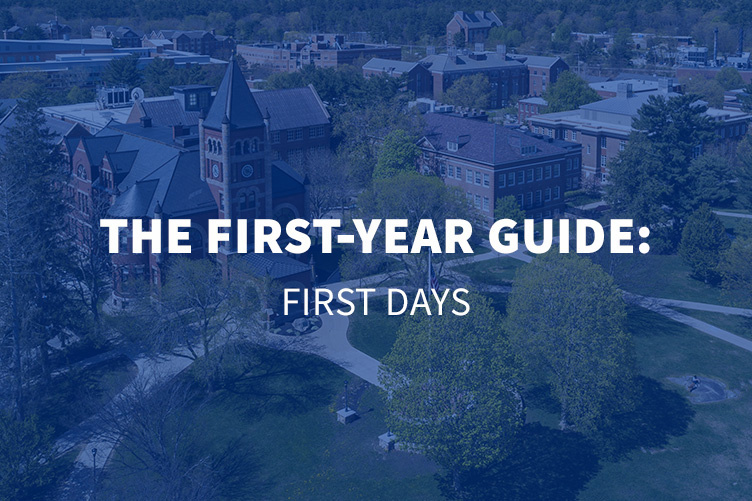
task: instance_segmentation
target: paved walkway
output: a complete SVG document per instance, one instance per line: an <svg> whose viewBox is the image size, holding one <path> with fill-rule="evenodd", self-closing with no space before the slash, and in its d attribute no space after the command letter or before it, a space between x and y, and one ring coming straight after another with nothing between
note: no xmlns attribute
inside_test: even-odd
<svg viewBox="0 0 752 501"><path fill-rule="evenodd" d="M752 219L752 215L744 213L740 213L724 211L712 211L717 215L730 217L746 219Z"/></svg>

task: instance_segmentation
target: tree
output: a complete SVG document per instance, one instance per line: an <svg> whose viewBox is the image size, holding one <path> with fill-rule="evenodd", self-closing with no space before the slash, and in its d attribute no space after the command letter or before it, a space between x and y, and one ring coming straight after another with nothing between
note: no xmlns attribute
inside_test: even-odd
<svg viewBox="0 0 752 501"><path fill-rule="evenodd" d="M31 416L23 420L18 420L5 413L0 413L0 498L5 499L30 499L33 495L31 490L46 485L50 482L53 456L52 448L52 429L40 427L36 416Z"/></svg>
<svg viewBox="0 0 752 501"><path fill-rule="evenodd" d="M679 247L679 253L683 259L692 269L694 275L706 283L716 279L717 275L716 269L724 252L729 248L730 242L723 224L719 218L715 215L707 204L704 204L690 216L682 232L682 237Z"/></svg>
<svg viewBox="0 0 752 501"><path fill-rule="evenodd" d="M559 24L552 36L552 45L554 50L560 52L568 52L572 42L572 26L571 22L566 22Z"/></svg>
<svg viewBox="0 0 752 501"><path fill-rule="evenodd" d="M650 226L653 251L672 251L678 245L683 227L689 215L704 202L708 202L706 193L702 192L692 169L693 161L704 144L709 144L715 139L713 122L705 115L706 107L696 102L696 96L684 95L668 99L653 95L639 111L627 146L614 160L610 166L610 182L606 187L607 198L616 212L634 220L637 226ZM716 172L712 174L718 181L728 182L723 172ZM705 165L718 166L714 161Z"/></svg>
<svg viewBox="0 0 752 501"><path fill-rule="evenodd" d="M723 68L716 74L715 79L721 86L725 90L739 89L744 87L745 83L739 72L736 68L727 66Z"/></svg>
<svg viewBox="0 0 752 501"><path fill-rule="evenodd" d="M695 94L699 96L711 106L718 108L722 108L724 99L724 89L717 79L708 78L701 76L695 76L697 77L683 79L682 83L687 93Z"/></svg>
<svg viewBox="0 0 752 501"><path fill-rule="evenodd" d="M630 66L633 55L633 43L631 34L629 28L622 28L617 33L615 37L612 46L609 50L609 58L611 62L615 67L620 68Z"/></svg>
<svg viewBox="0 0 752 501"><path fill-rule="evenodd" d="M25 27L21 36L21 39L26 40L39 40L46 39L47 37L44 31L37 25L29 25Z"/></svg>
<svg viewBox="0 0 752 501"><path fill-rule="evenodd" d="M373 174L374 179L383 179L391 177L403 172L415 172L417 168L416 162L421 152L415 143L415 139L409 135L405 130L398 129L389 133L384 140L384 142L379 151L378 158Z"/></svg>
<svg viewBox="0 0 752 501"><path fill-rule="evenodd" d="M579 45L578 50L578 59L585 63L591 63L596 62L604 56L603 51L595 41L591 35L587 40Z"/></svg>
<svg viewBox="0 0 752 501"><path fill-rule="evenodd" d="M8 29L12 27L16 24L15 20L11 13L8 9L2 9L0 12L0 29L4 30Z"/></svg>
<svg viewBox="0 0 752 501"><path fill-rule="evenodd" d="M574 254L562 254L552 251L540 256L518 271L507 306L508 317L506 323L511 340L516 351L526 364L531 382L542 382L550 385L561 406L561 428L573 427L584 433L592 432L613 415L627 409L630 404L630 389L633 372L630 335L625 331L626 308L620 292L611 278L589 260Z"/></svg>
<svg viewBox="0 0 752 501"><path fill-rule="evenodd" d="M173 61L165 58L154 58L152 62L148 64L144 70L144 89L148 96L164 96L170 94L170 87L178 84L177 77Z"/></svg>
<svg viewBox="0 0 752 501"><path fill-rule="evenodd" d="M114 59L108 63L104 70L102 77L107 85L124 85L130 88L140 86L143 80L142 73L138 67L139 55L135 53L126 57Z"/></svg>
<svg viewBox="0 0 752 501"><path fill-rule="evenodd" d="M718 265L718 272L722 281L722 287L726 290L732 292L742 292L734 296L738 306L747 308L752 307L752 230L747 235L739 235L730 245L728 249L724 252Z"/></svg>
<svg viewBox="0 0 752 501"><path fill-rule="evenodd" d="M337 207L343 208L350 195L351 186L350 172L342 159L327 150L318 152L309 153L307 159L301 167L301 171L308 180L307 191L308 201L311 212L312 218L322 218L325 214L326 210Z"/></svg>
<svg viewBox="0 0 752 501"><path fill-rule="evenodd" d="M549 113L572 110L576 109L583 105L600 100L599 96L581 77L570 71L566 71L560 74L556 82L550 85L544 96L548 104L546 110Z"/></svg>
<svg viewBox="0 0 752 501"><path fill-rule="evenodd" d="M407 219L406 242L412 242L421 219L433 219L439 242L443 242L446 234L445 219L471 219L472 215L464 194L454 188L448 187L437 176L426 176L415 173L401 173L387 179L375 179L371 187L360 194L357 201L356 217L364 219L367 228L372 219ZM400 263L408 285L417 288L425 287L428 270L428 252L418 253L402 253L391 255ZM373 240L373 254L361 254L363 258L370 260L380 260L385 253L383 223ZM458 258L455 254L433 253L433 266L437 277L442 277L444 261Z"/></svg>
<svg viewBox="0 0 752 501"><path fill-rule="evenodd" d="M733 186L733 193L735 197L735 205L743 209L752 210L752 137L748 133L738 145L736 158L733 167L733 177L736 181Z"/></svg>
<svg viewBox="0 0 752 501"><path fill-rule="evenodd" d="M524 221L525 217L525 211L521 207L516 197L509 195L510 196L503 197L496 200L496 206L494 212L494 216L496 220L505 219L510 219L520 223Z"/></svg>
<svg viewBox="0 0 752 501"><path fill-rule="evenodd" d="M523 42L522 34L518 29L514 29L503 26L499 26L490 29L488 37L486 42L486 46L491 49L498 45L504 45L509 48L519 47Z"/></svg>
<svg viewBox="0 0 752 501"><path fill-rule="evenodd" d="M453 83L444 93L443 100L450 104L471 108L475 108L486 109L490 107L492 90L488 77L482 74L478 73L476 74L463 76Z"/></svg>
<svg viewBox="0 0 752 501"><path fill-rule="evenodd" d="M471 305L467 316L457 316L450 313L449 309L462 307L448 299L442 315L425 315L423 311L407 318L399 330L392 350L384 359L379 371L379 379L387 393L388 424L402 443L412 444L452 473L455 490L461 490L461 475L469 470L490 466L508 456L514 438L524 421L524 410L517 386L517 372L509 344L501 328L502 318L485 297L473 293L465 300ZM434 301L430 307L437 308Z"/></svg>
<svg viewBox="0 0 752 501"><path fill-rule="evenodd" d="M76 86L71 87L66 96L66 100L71 104L83 103L88 102L92 102L96 99L96 95L93 89L86 89Z"/></svg>
<svg viewBox="0 0 752 501"><path fill-rule="evenodd" d="M58 306L67 302L62 270L69 257L67 248L61 240L65 207L60 188L62 184L62 158L55 143L54 135L45 125L44 117L34 101L28 100L19 103L15 111L15 124L5 134L5 154L0 162L0 285L0 323L11 340L12 358L3 365L12 371L14 384L14 411L17 418L23 420L25 416L25 392L29 389L24 380L30 364L39 363L45 379L49 378L48 351L47 341L52 337L51 332L69 319Z"/></svg>
<svg viewBox="0 0 752 501"><path fill-rule="evenodd" d="M452 45L457 48L464 48L466 44L464 30L461 30L454 34L454 35L452 39Z"/></svg>

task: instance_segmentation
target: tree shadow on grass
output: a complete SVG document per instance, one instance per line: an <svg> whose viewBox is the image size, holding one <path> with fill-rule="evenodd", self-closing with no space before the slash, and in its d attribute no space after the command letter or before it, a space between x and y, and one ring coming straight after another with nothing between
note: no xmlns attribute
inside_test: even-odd
<svg viewBox="0 0 752 501"><path fill-rule="evenodd" d="M252 351L244 353L242 366L235 366L224 381L222 387L226 392L245 397L241 399L229 397L244 414L257 418L267 414L291 415L306 412L320 406L330 404L334 393L333 388L340 378L344 384L342 371L332 363L315 356L293 352L276 350L254 346L243 348Z"/></svg>
<svg viewBox="0 0 752 501"><path fill-rule="evenodd" d="M636 403L633 411L613 417L609 423L601 428L592 438L602 458L612 460L619 460L637 448L661 448L667 445L671 437L680 436L686 433L695 413L687 399L675 391L664 389L658 380L638 375L633 381L636 388Z"/></svg>
<svg viewBox="0 0 752 501"><path fill-rule="evenodd" d="M458 493L451 485L451 475L438 475L439 484L443 495L449 499L490 500L574 500L587 483L599 470L599 460L591 443L581 434L574 432L565 432L549 428L537 423L525 424L521 430L511 456L499 464L487 469L467 472L461 480L462 490Z"/></svg>

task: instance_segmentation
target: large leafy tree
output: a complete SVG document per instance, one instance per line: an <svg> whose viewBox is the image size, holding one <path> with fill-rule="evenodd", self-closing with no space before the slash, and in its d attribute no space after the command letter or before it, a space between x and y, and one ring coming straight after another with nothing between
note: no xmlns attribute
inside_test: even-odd
<svg viewBox="0 0 752 501"><path fill-rule="evenodd" d="M414 172L417 168L416 162L418 158L420 151L415 142L415 138L410 136L405 130L397 129L389 133L384 140L378 155L378 159L373 174L374 178L381 179L392 177L402 172Z"/></svg>
<svg viewBox="0 0 752 501"><path fill-rule="evenodd" d="M629 28L621 28L614 37L614 41L609 51L609 57L611 64L618 68L630 66L633 55L633 41Z"/></svg>
<svg viewBox="0 0 752 501"><path fill-rule="evenodd" d="M697 211L690 216L684 228L679 248L679 252L684 261L691 266L694 275L707 283L718 277L716 269L721 259L722 254L730 247L730 240L726 233L725 227L719 218L715 215L707 204L703 204Z"/></svg>
<svg viewBox="0 0 752 501"><path fill-rule="evenodd" d="M33 490L49 483L51 475L53 455L51 438L53 430L41 427L34 415L23 420L18 420L4 413L0 413L0 499L31 499L33 495Z"/></svg>
<svg viewBox="0 0 752 501"><path fill-rule="evenodd" d="M572 427L586 433L594 431L612 415L628 408L630 404L630 392L633 370L630 337L624 328L626 313L624 302L612 279L591 261L573 254L561 254L553 251L539 257L518 271L507 307L508 315L507 324L511 340L516 350L526 363L529 381L548 384L561 405L561 428Z"/></svg>
<svg viewBox="0 0 752 501"><path fill-rule="evenodd" d="M519 203L515 197L511 195L497 199L494 214L495 220L504 219L510 219L520 223L524 222L525 216L525 211L521 208Z"/></svg>
<svg viewBox="0 0 752 501"><path fill-rule="evenodd" d="M448 300L443 315L426 315L424 311L408 317L400 329L392 351L384 358L379 377L387 392L388 424L402 443L412 444L452 473L455 489L460 488L462 473L473 469L486 467L509 456L515 434L524 422L522 401L517 390L517 372L509 344L501 328L502 318L486 297L471 295L466 298L471 308L466 316L454 316L448 309L463 307Z"/></svg>
<svg viewBox="0 0 752 501"><path fill-rule="evenodd" d="M736 160L733 167L733 176L736 181L733 185L733 193L735 197L735 204L742 209L752 210L752 136L748 135L738 144Z"/></svg>
<svg viewBox="0 0 752 501"><path fill-rule="evenodd" d="M706 107L696 102L696 95L684 95L666 99L660 96L651 96L648 101L639 111L638 117L633 121L634 130L627 146L610 165L610 182L607 186L607 197L617 212L626 217L632 218L640 226L650 226L655 251L674 250L678 244L683 227L689 215L704 202L709 202L708 193L704 191L705 182L700 183L693 160L707 143L714 139L714 128L711 119L705 115ZM728 183L726 168L713 161L704 165L719 169L713 172L703 173L702 179L712 176L718 182Z"/></svg>
<svg viewBox="0 0 752 501"><path fill-rule="evenodd" d="M555 83L551 85L544 95L548 105L545 112L555 112L566 111L576 109L585 104L600 100L599 96L581 77L570 71L565 71L560 75Z"/></svg>
<svg viewBox="0 0 752 501"><path fill-rule="evenodd" d="M408 223L406 230L406 242L413 242L421 219L434 220L438 242L444 242L446 230L445 220L450 218L471 219L472 215L465 197L458 189L447 187L437 176L426 176L415 173L401 173L386 179L375 179L371 187L359 195L357 202L357 217L364 219L367 228L372 219L406 219ZM428 252L418 253L402 253L391 255L401 266L401 271L409 285L418 288L425 287L428 270ZM385 256L384 226L383 221L373 241L373 254L353 253L347 254L349 260L367 261L357 268L361 268ZM457 254L433 253L433 267L437 276L441 276L444 270L443 263L448 260L457 259Z"/></svg>
<svg viewBox="0 0 752 501"><path fill-rule="evenodd" d="M715 78L718 83L726 90L738 89L744 87L745 85L744 81L737 69L733 67L723 67L717 74Z"/></svg>
<svg viewBox="0 0 752 501"><path fill-rule="evenodd" d="M722 287L733 294L736 304L743 307L752 307L752 223L740 229L741 230L728 249L724 252L718 265L718 272L722 280Z"/></svg>
<svg viewBox="0 0 752 501"><path fill-rule="evenodd" d="M474 108L486 109L490 107L491 101L492 89L488 77L482 74L478 73L476 74L463 76L453 83L444 93L443 100L452 105Z"/></svg>

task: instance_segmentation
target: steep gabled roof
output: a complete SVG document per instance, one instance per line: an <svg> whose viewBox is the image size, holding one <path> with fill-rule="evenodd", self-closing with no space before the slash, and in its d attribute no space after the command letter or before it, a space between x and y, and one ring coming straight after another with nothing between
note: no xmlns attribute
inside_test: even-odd
<svg viewBox="0 0 752 501"><path fill-rule="evenodd" d="M257 254L259 253L248 253L242 255L241 259L248 267L250 272L259 277L268 276L276 280L312 270L310 266L285 255L269 253Z"/></svg>
<svg viewBox="0 0 752 501"><path fill-rule="evenodd" d="M272 90L252 93L252 96L260 110L270 115L270 130L275 131L303 127L328 124L330 118L329 114L312 85L306 87L280 90Z"/></svg>
<svg viewBox="0 0 752 501"><path fill-rule="evenodd" d="M233 58L229 65L204 122L204 126L217 130L221 130L223 121L228 120L231 128L246 128L263 126L263 117L257 105L243 76L237 61Z"/></svg>
<svg viewBox="0 0 752 501"><path fill-rule="evenodd" d="M81 138L89 161L92 166L96 166L101 165L105 153L116 150L121 140L121 136L96 136L92 137Z"/></svg>

